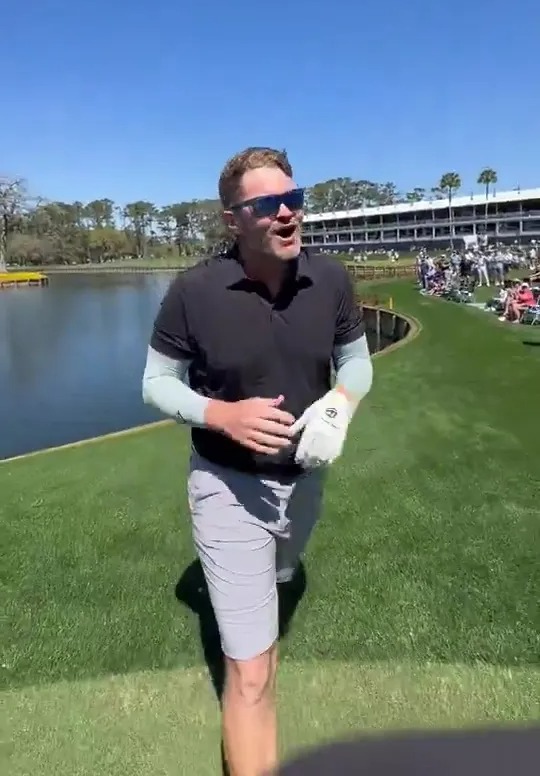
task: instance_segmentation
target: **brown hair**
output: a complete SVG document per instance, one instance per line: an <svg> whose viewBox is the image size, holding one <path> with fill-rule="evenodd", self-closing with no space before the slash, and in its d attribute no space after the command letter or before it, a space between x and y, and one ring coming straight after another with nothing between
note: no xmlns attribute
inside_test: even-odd
<svg viewBox="0 0 540 776"><path fill-rule="evenodd" d="M237 194L241 178L246 171L263 167L276 167L282 170L287 176L292 177L293 172L285 150L281 151L266 147L250 147L238 153L228 160L221 173L219 180L219 195L224 209L232 205Z"/></svg>

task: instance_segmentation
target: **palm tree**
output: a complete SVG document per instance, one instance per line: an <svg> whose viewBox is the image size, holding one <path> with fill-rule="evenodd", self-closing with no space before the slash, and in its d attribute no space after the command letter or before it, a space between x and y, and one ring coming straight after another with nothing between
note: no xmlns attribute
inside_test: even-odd
<svg viewBox="0 0 540 776"><path fill-rule="evenodd" d="M462 184L459 174L455 172L447 172L441 176L438 188L446 192L449 204L450 240L451 246L453 249L454 241L453 243L454 234L453 215L452 198L454 193L459 190Z"/></svg>
<svg viewBox="0 0 540 776"><path fill-rule="evenodd" d="M488 204L490 186L496 184L498 179L497 172L493 169L488 167L483 169L478 176L477 183L485 187L485 233L487 236L488 208Z"/></svg>

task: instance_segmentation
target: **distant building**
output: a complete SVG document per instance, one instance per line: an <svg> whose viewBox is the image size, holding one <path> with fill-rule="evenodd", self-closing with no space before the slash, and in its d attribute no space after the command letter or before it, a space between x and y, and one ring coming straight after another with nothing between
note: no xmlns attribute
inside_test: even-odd
<svg viewBox="0 0 540 776"><path fill-rule="evenodd" d="M486 218L486 195L455 196L452 200L452 220L450 219L449 202L447 198L358 209L346 211L305 215L303 231L303 245L318 250L366 250L393 248L406 250L414 246L431 246L443 248L450 244L452 227L454 240L457 245L465 238L478 237L482 241L511 243L515 241L527 243L534 239L540 241L540 188L489 193Z"/></svg>

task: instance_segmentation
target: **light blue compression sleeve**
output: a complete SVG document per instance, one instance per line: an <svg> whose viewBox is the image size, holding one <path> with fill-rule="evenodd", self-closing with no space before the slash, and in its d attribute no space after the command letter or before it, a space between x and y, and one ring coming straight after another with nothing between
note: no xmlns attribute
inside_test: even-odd
<svg viewBox="0 0 540 776"><path fill-rule="evenodd" d="M335 384L344 388L347 394L354 396L357 403L364 398L371 388L373 377L373 368L366 336L365 334L358 339L348 344L335 346L332 356L336 374Z"/></svg>
<svg viewBox="0 0 540 776"><path fill-rule="evenodd" d="M189 387L188 380L189 360L176 360L166 356L149 347L142 385L143 401L155 407L165 414L176 419L180 423L196 426L205 426L205 413L210 400L198 394Z"/></svg>
<svg viewBox="0 0 540 776"><path fill-rule="evenodd" d="M149 347L143 378L142 391L144 402L153 406L168 416L175 418L178 422L196 426L205 426L205 413L210 400L198 394L189 387L188 380L189 360L176 360L162 354ZM332 356L336 374L336 384L341 386L359 402L369 392L372 383L373 371L367 340L365 335L353 342L335 347Z"/></svg>

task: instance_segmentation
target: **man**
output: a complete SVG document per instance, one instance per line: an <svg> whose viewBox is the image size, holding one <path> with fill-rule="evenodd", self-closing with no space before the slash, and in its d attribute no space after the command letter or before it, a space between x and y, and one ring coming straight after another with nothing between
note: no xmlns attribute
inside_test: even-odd
<svg viewBox="0 0 540 776"><path fill-rule="evenodd" d="M486 286L490 288L490 281L487 266L486 260L486 256L483 250L477 250L475 254L476 268L477 275L478 279L478 286L482 287L484 280Z"/></svg>
<svg viewBox="0 0 540 776"><path fill-rule="evenodd" d="M300 248L304 195L294 182L291 167L285 153L267 148L249 148L228 161L218 182L224 220L235 246L226 254L212 258L178 275L168 290L155 323L143 381L144 400L192 428L192 456L187 487L194 538L218 624L225 658L225 684L222 702L224 748L231 776L258 776L277 767L277 743L274 689L277 657L278 620L276 583L288 583L292 578L320 510L324 468L340 455L353 411L371 387L372 367L363 325L347 272L340 262L324 255L310 255ZM336 368L335 387L331 382L331 360Z"/></svg>

